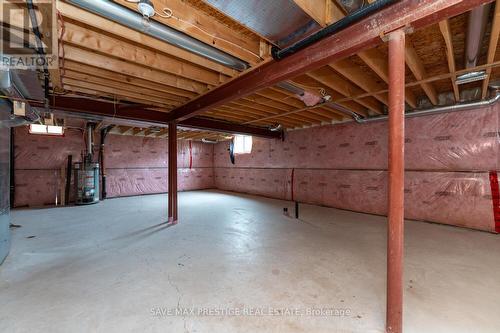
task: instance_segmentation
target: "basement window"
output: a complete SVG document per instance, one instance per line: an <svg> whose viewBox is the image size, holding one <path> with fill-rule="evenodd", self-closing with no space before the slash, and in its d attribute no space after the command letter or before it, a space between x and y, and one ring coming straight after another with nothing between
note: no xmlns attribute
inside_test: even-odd
<svg viewBox="0 0 500 333"><path fill-rule="evenodd" d="M247 154L251 153L252 149L252 136L238 135L237 134L234 138L234 153L237 154Z"/></svg>
<svg viewBox="0 0 500 333"><path fill-rule="evenodd" d="M42 125L38 124L30 124L29 127L29 133L32 134L50 135L55 136L60 136L64 135L64 128L61 126Z"/></svg>

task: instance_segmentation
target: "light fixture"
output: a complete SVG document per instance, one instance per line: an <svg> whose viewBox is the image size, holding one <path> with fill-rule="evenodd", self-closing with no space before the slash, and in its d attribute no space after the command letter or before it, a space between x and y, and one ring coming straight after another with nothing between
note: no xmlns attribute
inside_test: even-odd
<svg viewBox="0 0 500 333"><path fill-rule="evenodd" d="M487 75L485 71L478 71L474 72L471 72L467 73L457 76L456 80L456 84L459 85L477 81L480 81L488 77L488 73Z"/></svg>
<svg viewBox="0 0 500 333"><path fill-rule="evenodd" d="M151 17L155 15L155 11L153 3L149 0L140 0L138 4L138 9L141 14L145 17L149 19Z"/></svg>
<svg viewBox="0 0 500 333"><path fill-rule="evenodd" d="M60 136L64 135L64 128L61 126L44 125L36 124L30 124L29 127L29 133L32 134L51 135L56 136Z"/></svg>

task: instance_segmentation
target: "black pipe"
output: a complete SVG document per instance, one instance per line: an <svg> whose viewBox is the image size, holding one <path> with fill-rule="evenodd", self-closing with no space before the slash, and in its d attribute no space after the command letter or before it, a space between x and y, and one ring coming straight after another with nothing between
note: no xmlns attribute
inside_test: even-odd
<svg viewBox="0 0 500 333"><path fill-rule="evenodd" d="M12 209L14 208L15 190L15 144L14 140L15 134L15 128L11 128L10 131L10 197L9 195L10 201L10 208Z"/></svg>
<svg viewBox="0 0 500 333"><path fill-rule="evenodd" d="M36 51L43 60L44 84L44 89L46 102L48 102L49 96L49 88L50 76L46 62L47 60L43 47L42 39L43 37L39 29L34 6L32 0L27 0L27 5L31 23L32 25L32 30L36 38L37 48L36 46ZM55 38L53 35L51 38Z"/></svg>
<svg viewBox="0 0 500 333"><path fill-rule="evenodd" d="M297 200L295 203L295 218L298 219L299 217L299 203Z"/></svg>
<svg viewBox="0 0 500 333"><path fill-rule="evenodd" d="M277 47L273 46L271 51L272 55L275 60L281 60L307 47L324 38L334 34L363 19L391 4L398 2L398 0L378 0L373 3L359 9L348 15L340 20L305 38L286 48L281 50Z"/></svg>
<svg viewBox="0 0 500 333"><path fill-rule="evenodd" d="M106 186L106 175L104 163L104 155L105 139L110 130L114 127L114 125L110 125L100 130L102 131L100 133L101 141L99 153L99 159L101 166L100 171L101 169L101 200L102 200L106 199L107 195Z"/></svg>
<svg viewBox="0 0 500 333"><path fill-rule="evenodd" d="M70 200L70 191L71 185L70 187L71 182L72 170L72 155L68 155L67 162L66 174L65 193L65 200L64 204L67 205L69 204Z"/></svg>

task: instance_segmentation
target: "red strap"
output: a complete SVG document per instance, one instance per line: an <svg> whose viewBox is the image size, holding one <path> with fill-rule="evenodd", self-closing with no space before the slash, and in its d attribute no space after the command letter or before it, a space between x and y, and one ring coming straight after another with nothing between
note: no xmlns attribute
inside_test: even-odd
<svg viewBox="0 0 500 333"><path fill-rule="evenodd" d="M491 191L493 210L495 225L495 231L500 234L500 192L499 187L498 176L496 171L490 171L489 175Z"/></svg>
<svg viewBox="0 0 500 333"><path fill-rule="evenodd" d="M192 142L193 141L189 140L189 169L192 169L193 160L192 151Z"/></svg>

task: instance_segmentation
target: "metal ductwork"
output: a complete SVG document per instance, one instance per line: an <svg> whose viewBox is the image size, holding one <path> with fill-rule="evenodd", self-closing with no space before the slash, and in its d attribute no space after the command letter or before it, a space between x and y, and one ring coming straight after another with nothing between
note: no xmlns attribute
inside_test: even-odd
<svg viewBox="0 0 500 333"><path fill-rule="evenodd" d="M221 64L239 71L243 71L249 67L247 63L231 55L226 53L185 34L151 19L146 28L144 25L144 18L138 13L111 1L107 0L68 0L68 2L81 8L104 17L110 20L146 34L173 45L209 59Z"/></svg>
<svg viewBox="0 0 500 333"><path fill-rule="evenodd" d="M500 92L494 90L494 96L488 100L470 103L463 103L446 106L432 108L423 110L419 110L407 113L405 113L405 118L432 115L442 113L454 112L466 110L474 108L479 108L493 105L500 101ZM388 120L388 116L384 115L370 118L354 118L355 121L359 123L366 123L376 121Z"/></svg>
<svg viewBox="0 0 500 333"><path fill-rule="evenodd" d="M279 47L286 47L307 36L316 31L320 30L321 26L318 24L297 5L294 1L288 0L205 0L208 4L251 30L256 32Z"/></svg>
<svg viewBox="0 0 500 333"><path fill-rule="evenodd" d="M33 94L37 95L37 89L41 91L37 77L36 71L30 70L20 70L0 69L0 89L1 93L15 100L23 100L27 98L33 98ZM39 121L40 117L37 111L30 107L28 103L25 103L25 111L23 116L12 113L10 119L0 121L0 128L8 128L17 127L33 123ZM43 92L41 92L42 97L43 99Z"/></svg>
<svg viewBox="0 0 500 333"><path fill-rule="evenodd" d="M338 1L341 5L347 12L347 13L351 13L365 6L366 2L365 0L338 0Z"/></svg>
<svg viewBox="0 0 500 333"><path fill-rule="evenodd" d="M491 8L491 4L484 4L470 11L468 21L468 28L466 37L465 54L465 69L477 66L479 56L486 29L489 13ZM487 75L485 71L477 71L464 74L457 77L457 84L463 84L483 80Z"/></svg>
<svg viewBox="0 0 500 333"><path fill-rule="evenodd" d="M465 68L475 67L477 64L481 46L484 36L488 19L489 11L490 13L491 4L486 4L473 9L469 14L467 35L466 37L465 64Z"/></svg>

